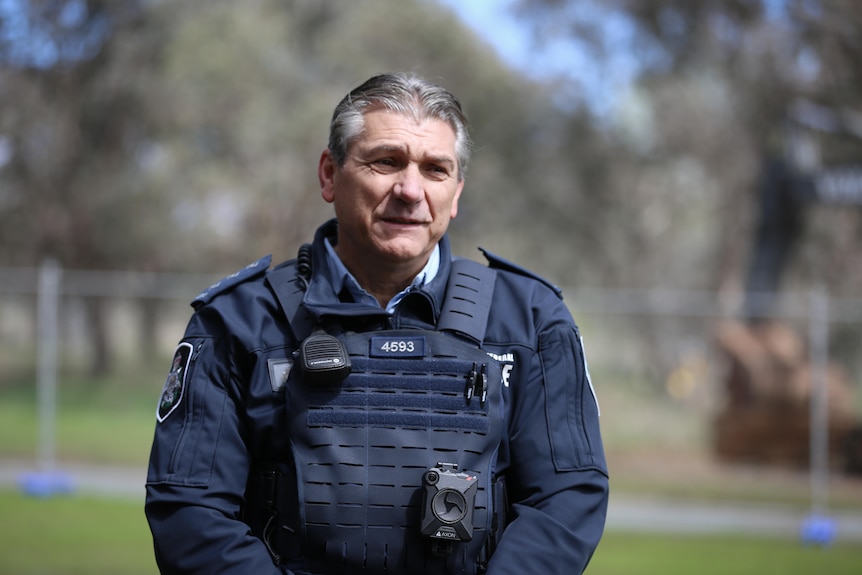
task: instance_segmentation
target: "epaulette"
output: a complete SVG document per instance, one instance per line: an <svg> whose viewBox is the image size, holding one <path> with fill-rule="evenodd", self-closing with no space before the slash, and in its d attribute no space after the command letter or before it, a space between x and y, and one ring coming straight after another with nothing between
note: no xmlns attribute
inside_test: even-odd
<svg viewBox="0 0 862 575"><path fill-rule="evenodd" d="M510 272L533 279L543 284L548 287L562 300L564 296L562 290L551 282L529 270L498 256L480 247L478 248L488 261L489 267Z"/></svg>
<svg viewBox="0 0 862 575"><path fill-rule="evenodd" d="M215 296L236 285L263 274L269 267L273 256L267 255L255 262L250 264L244 268L216 282L203 291L193 300L191 305L196 309L210 302Z"/></svg>

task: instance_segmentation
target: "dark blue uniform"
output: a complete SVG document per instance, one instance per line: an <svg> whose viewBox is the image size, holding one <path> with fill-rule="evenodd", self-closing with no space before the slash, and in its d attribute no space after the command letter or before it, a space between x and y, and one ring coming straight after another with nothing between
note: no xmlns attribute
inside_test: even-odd
<svg viewBox="0 0 862 575"><path fill-rule="evenodd" d="M343 333L383 330L434 330L440 317L452 262L447 237L440 242L441 267L435 279L406 295L393 313L359 303L329 285L324 237L336 234L334 221L318 231L311 252L311 276L302 296L302 318L293 315L273 289L276 272L265 258L210 288L195 300L195 312L175 356L157 409L157 423L147 480L146 513L154 538L157 561L163 573L305 573L315 564L303 561L303 517L293 511L299 498L296 479L284 479L297 469L286 392L302 380L295 355L308 324ZM503 432L493 459L493 476L505 478L507 509L494 509L494 517L505 517L505 527L486 567L488 573L579 573L585 568L603 532L608 496L607 471L599 429L599 415L578 329L554 287L503 261L488 256L497 276L481 350L500 364Z"/></svg>

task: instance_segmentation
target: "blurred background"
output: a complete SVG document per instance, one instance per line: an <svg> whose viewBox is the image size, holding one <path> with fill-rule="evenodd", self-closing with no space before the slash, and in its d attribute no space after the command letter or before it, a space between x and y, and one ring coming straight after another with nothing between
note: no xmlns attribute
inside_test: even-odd
<svg viewBox="0 0 862 575"><path fill-rule="evenodd" d="M462 99L477 144L452 236L456 254L479 259L477 245L530 268L560 286L583 334L598 397L614 492L606 536L588 573L607 573L717 573L862 573L862 398L862 14L854 0L247 0L0 0L0 480L0 573L154 573L155 569L141 503L157 399L197 292L269 252L278 261L289 259L332 211L320 198L315 171L332 110L342 95L374 73L407 69L440 81Z"/></svg>

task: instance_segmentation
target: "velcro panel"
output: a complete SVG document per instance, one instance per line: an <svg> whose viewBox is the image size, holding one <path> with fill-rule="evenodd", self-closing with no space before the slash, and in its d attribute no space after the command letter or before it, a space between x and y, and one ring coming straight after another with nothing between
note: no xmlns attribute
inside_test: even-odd
<svg viewBox="0 0 862 575"><path fill-rule="evenodd" d="M306 543L304 557L310 572L373 572L416 575L424 573L475 572L475 558L485 538L490 521L489 503L493 464L503 429L500 366L483 352L462 342L450 345L455 338L431 332L422 332L435 354L425 358L367 358L369 339L346 341L351 354L352 372L342 384L329 386L287 385L287 403L291 412L291 430L300 478L300 505ZM479 476L473 519L474 538L445 559L427 554L428 541L420 535L424 472L439 462L452 463ZM482 364L487 367L488 395L484 404L477 395L468 400L466 390L469 373Z"/></svg>

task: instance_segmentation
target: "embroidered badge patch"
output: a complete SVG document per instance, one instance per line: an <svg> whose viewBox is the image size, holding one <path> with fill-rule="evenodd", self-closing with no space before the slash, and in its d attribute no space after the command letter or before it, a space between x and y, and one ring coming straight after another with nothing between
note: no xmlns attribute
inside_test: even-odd
<svg viewBox="0 0 862 575"><path fill-rule="evenodd" d="M193 345L185 342L178 345L174 355L171 368L164 385L159 401L157 412L157 418L158 422L162 422L177 408L181 401L184 393L185 381L193 349Z"/></svg>

